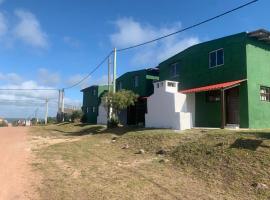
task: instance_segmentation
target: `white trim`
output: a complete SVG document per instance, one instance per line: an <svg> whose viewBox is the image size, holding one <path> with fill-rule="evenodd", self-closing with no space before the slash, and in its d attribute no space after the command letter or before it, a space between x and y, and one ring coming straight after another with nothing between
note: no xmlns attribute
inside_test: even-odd
<svg viewBox="0 0 270 200"><path fill-rule="evenodd" d="M224 48L221 48L217 49L208 53L208 57L209 59L208 60L209 64L208 65L209 69L215 68L218 67L225 65L225 59L224 58L225 58L224 54L225 54ZM211 58L210 57L211 53L217 52L216 53L216 63L217 65L217 53L219 50L223 50L223 62L222 64L213 66L212 68L211 65Z"/></svg>

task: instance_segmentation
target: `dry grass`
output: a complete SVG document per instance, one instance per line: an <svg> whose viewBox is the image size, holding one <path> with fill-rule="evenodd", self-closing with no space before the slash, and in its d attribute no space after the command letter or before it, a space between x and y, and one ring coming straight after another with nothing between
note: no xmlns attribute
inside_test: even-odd
<svg viewBox="0 0 270 200"><path fill-rule="evenodd" d="M135 128L127 128L107 130L102 126L98 126L74 124L64 124L44 127L34 128L32 134L34 143L45 137L47 145L35 145L37 159L33 165L43 176L42 184L39 190L42 199L172 199L266 199L270 197L269 190L256 190L250 185L255 182L269 184L270 176L270 131L259 131L244 132L213 130L209 131L195 130L186 131L180 133L168 130L150 130ZM166 149L169 153L164 157L171 161L167 163L158 162L165 156L159 156L154 153L161 148ZM147 154L134 154L140 149L144 149ZM120 148L126 144L130 145L128 149ZM111 140L114 136L118 137L115 143Z"/></svg>

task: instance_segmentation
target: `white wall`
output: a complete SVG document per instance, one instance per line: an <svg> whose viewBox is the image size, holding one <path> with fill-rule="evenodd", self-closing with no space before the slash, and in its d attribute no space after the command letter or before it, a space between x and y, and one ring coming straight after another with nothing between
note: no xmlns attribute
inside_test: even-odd
<svg viewBox="0 0 270 200"><path fill-rule="evenodd" d="M168 128L178 130L183 130L192 128L194 126L195 114L195 99L194 95L186 95L178 92L178 82L167 81L160 82L154 83L154 94L150 96L147 100L147 104L148 112L145 116L145 126L147 127L164 128ZM175 86L174 87L168 86L168 83Z"/></svg>
<svg viewBox="0 0 270 200"><path fill-rule="evenodd" d="M103 105L101 103L98 108L97 125L98 124L107 124L107 111Z"/></svg>

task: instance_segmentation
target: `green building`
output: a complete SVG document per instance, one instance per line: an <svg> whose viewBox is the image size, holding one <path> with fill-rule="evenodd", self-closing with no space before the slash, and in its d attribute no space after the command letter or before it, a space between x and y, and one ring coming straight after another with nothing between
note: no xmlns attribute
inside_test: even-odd
<svg viewBox="0 0 270 200"><path fill-rule="evenodd" d="M106 85L102 86L94 85L81 90L82 93L83 91L83 101L82 110L84 114L86 117L87 123L97 124L97 118L99 114L99 106L101 102L102 95L108 91L108 86Z"/></svg>
<svg viewBox="0 0 270 200"><path fill-rule="evenodd" d="M159 80L159 70L156 68L148 68L150 69L146 69L128 72L119 77L116 81L116 87L117 91L124 89L126 90L130 90L139 95L138 101L136 102L135 106L131 106L121 113L119 117L121 122L124 124L133 125L139 125L139 124L143 125L145 122L145 114L147 111L147 97L151 95L153 92L153 81Z"/></svg>
<svg viewBox="0 0 270 200"><path fill-rule="evenodd" d="M187 93L195 93L195 127L222 127L228 125L238 125L242 128L270 128L270 33L265 30L258 30L250 33L245 32L202 43L191 47L166 60L159 65L160 73L160 80L172 80L180 83L179 88L180 92Z"/></svg>

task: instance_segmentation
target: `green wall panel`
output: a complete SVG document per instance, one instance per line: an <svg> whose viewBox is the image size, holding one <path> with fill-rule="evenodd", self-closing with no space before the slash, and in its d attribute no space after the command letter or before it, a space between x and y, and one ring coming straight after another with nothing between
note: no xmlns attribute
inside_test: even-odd
<svg viewBox="0 0 270 200"><path fill-rule="evenodd" d="M248 91L249 105L248 103L249 109L249 120L250 128L270 128L270 102L260 101L260 86L266 86L270 87L270 45L265 43L256 41L257 40L248 39L246 48L247 50L247 58L248 80Z"/></svg>

